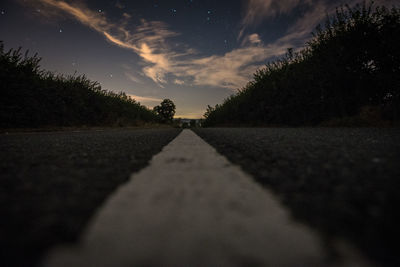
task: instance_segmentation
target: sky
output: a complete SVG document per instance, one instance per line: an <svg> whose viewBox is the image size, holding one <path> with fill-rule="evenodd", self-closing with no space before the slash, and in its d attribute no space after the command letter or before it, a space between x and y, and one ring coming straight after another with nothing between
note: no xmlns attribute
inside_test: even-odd
<svg viewBox="0 0 400 267"><path fill-rule="evenodd" d="M255 71L285 53L288 48L300 49L311 37L311 33L317 25L325 20L327 14L334 12L336 7L344 3L352 5L361 1L351 0L189 0L110 0L106 1L82 0L1 0L0 5L0 40L4 41L5 49L21 47L42 57L41 65L44 69L61 74L85 74L88 78L99 82L103 88L117 92L123 91L141 103L151 108L167 97L177 105L175 117L194 118L201 118L208 105L214 106L246 85L252 78ZM374 2L391 6L398 1L381 0Z"/></svg>

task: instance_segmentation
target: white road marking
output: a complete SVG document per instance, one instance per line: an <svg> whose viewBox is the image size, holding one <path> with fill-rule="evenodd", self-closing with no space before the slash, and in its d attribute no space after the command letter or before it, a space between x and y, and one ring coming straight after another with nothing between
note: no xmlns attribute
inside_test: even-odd
<svg viewBox="0 0 400 267"><path fill-rule="evenodd" d="M305 226L291 221L288 213L278 202L270 192L262 188L238 167L233 165L189 129L184 131L152 159L148 167L131 176L130 181L120 187L104 204L90 222L79 244L75 246L56 248L49 253L43 265L51 267L72 266L92 267L159 266L324 266L325 253L320 240L314 232Z"/></svg>

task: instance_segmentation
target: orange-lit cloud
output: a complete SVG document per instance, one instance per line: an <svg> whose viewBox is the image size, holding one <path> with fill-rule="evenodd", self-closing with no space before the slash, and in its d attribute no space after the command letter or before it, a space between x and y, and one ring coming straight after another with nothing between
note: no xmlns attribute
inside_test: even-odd
<svg viewBox="0 0 400 267"><path fill-rule="evenodd" d="M152 97L140 96L132 94L127 94L127 95L140 102L162 102L162 99Z"/></svg>
<svg viewBox="0 0 400 267"><path fill-rule="evenodd" d="M101 32L103 33L107 40L114 44L115 44L121 47L131 49L135 51L135 52L140 50L135 46L129 43L125 42L122 41L111 35L105 31Z"/></svg>
<svg viewBox="0 0 400 267"><path fill-rule="evenodd" d="M36 1L30 1L33 2L38 2L44 4L48 8L53 8L53 10L45 9L42 11L47 11L53 12L57 10L61 10L73 16L83 24L90 27L95 30L101 32L105 30L109 30L113 25L110 25L107 21L104 14L99 13L91 10L82 5L83 6L76 5L72 5L68 3L63 1L49 0L40 0Z"/></svg>
<svg viewBox="0 0 400 267"><path fill-rule="evenodd" d="M194 119L198 119L203 117L205 111L201 110L193 112L183 112L175 114L175 116L173 117L177 118Z"/></svg>
<svg viewBox="0 0 400 267"><path fill-rule="evenodd" d="M182 80L176 79L175 78L174 83L179 85L183 85L186 83Z"/></svg>
<svg viewBox="0 0 400 267"><path fill-rule="evenodd" d="M187 80L191 80L193 85L200 85L220 87L235 89L242 87L248 80L253 72L260 66L262 61L276 51L272 51L270 47L260 47L260 40L257 34L249 35L249 43L246 47L234 50L221 56L198 57L196 53L193 49L186 49L182 52L175 52L172 47L168 45L168 39L176 36L179 34L169 30L167 25L162 22L141 20L141 24L132 31L126 27L126 21L130 17L125 15L120 23L114 23L107 20L105 14L100 14L89 9L83 5L73 5L63 1L49 0L37 0L51 8L56 8L60 11L72 16L83 24L95 30L103 35L111 43L126 49L130 49L141 57L145 64L142 69L143 74L162 87L167 82L166 75L170 73L176 77L172 82L183 86ZM136 83L142 81L129 73L124 73L128 78Z"/></svg>
<svg viewBox="0 0 400 267"><path fill-rule="evenodd" d="M227 88L234 90L243 87L251 78L256 69L263 66L269 58L284 54L288 48L295 46L309 37L312 30L325 14L327 7L325 1L307 0L303 1L297 0L249 0L242 23L243 29L249 25L260 23L262 19L280 14L287 13L300 4L314 3L307 13L296 22L283 37L270 44L264 44L257 33L243 34L241 47L235 49L222 55L201 56L198 52L189 48L181 48L178 53L177 46L170 44L170 40L180 34L170 30L167 24L159 21L152 21L140 20L140 24L134 28L128 27L128 23L131 18L129 14L124 14L119 22L110 22L105 13L91 10L80 2L70 2L51 0L30 0L45 6L54 16L54 10L58 11L57 15L63 14L70 16L104 36L107 41L122 48L128 49L139 55L142 61L141 77L140 78L128 71L123 74L134 83L144 83L143 79L149 78L161 87L170 82L181 86L188 85L207 86Z"/></svg>
<svg viewBox="0 0 400 267"><path fill-rule="evenodd" d="M182 75L192 77L194 85L205 85L217 87L221 87L233 89L237 89L245 85L249 80L256 69L262 66L267 58L274 54L281 54L285 52L286 47L277 47L273 45L267 46L249 46L237 49L236 49L221 56L210 56L191 60L187 66L178 66L176 72Z"/></svg>

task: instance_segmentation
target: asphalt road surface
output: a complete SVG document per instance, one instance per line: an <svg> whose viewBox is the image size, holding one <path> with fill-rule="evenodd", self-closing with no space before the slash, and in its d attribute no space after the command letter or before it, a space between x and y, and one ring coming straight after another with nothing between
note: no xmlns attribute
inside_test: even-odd
<svg viewBox="0 0 400 267"><path fill-rule="evenodd" d="M119 130L98 132L14 134L0 136L0 236L1 266L32 266L51 249L63 243L79 240L83 255L92 255L94 244L106 244L99 247L102 256L107 260L107 251L120 254L120 262L138 260L143 265L159 265L163 262L183 264L201 259L204 264L222 262L228 265L261 266L266 262L293 265L289 258L296 255L303 261L305 254L312 261L319 255L315 240L322 240L324 249L333 262L344 252L358 250L378 266L395 266L399 263L395 247L399 235L397 207L400 170L400 129L273 129L196 129L195 132L231 161L241 166L248 174L242 172L188 132L175 139L180 130L169 129L147 130ZM134 237L145 242L130 254L138 256L130 259L121 240L129 243ZM112 236L118 236L116 243L106 246ZM145 167L151 158L164 147L163 151L152 159L149 166ZM302 246L291 248L292 239ZM272 244L262 236L273 236ZM110 231L109 223L118 225ZM56 255L53 262L64 258ZM167 171L155 170L154 165ZM359 267L367 262L359 260ZM77 253L66 259L73 259ZM102 243L95 240L108 240Z"/></svg>
<svg viewBox="0 0 400 267"><path fill-rule="evenodd" d="M281 205L269 191L264 189L238 167L233 165L224 157L190 130L185 130L150 161L149 165L138 173L132 175L129 182L118 188L94 215L78 244L53 248L41 263L46 267L81 267L94 266L98 267L159 266L217 266L221 267L252 266L278 266L282 267L305 266L368 266L368 262L362 259L355 253L347 253L335 262L331 260L319 237L312 229L291 220L286 209Z"/></svg>
<svg viewBox="0 0 400 267"><path fill-rule="evenodd" d="M48 248L63 242L71 242L77 240L83 228L95 210L116 187L122 183L126 182L132 172L137 171L145 166L153 155L157 153L181 131L174 129L146 129L144 130L118 130L96 131L40 133L0 135L0 266L33 266Z"/></svg>
<svg viewBox="0 0 400 267"><path fill-rule="evenodd" d="M318 231L325 240L326 246L331 249L333 255L337 254L333 245L339 239L345 239L360 249L366 257L374 260L378 266L399 266L398 245L400 233L399 228L400 223L399 212L400 195L398 191L400 187L400 129L375 129L299 128L235 129L226 128L222 129L198 129L194 131L234 163L238 164L264 186L272 190L289 209L296 220L304 222Z"/></svg>

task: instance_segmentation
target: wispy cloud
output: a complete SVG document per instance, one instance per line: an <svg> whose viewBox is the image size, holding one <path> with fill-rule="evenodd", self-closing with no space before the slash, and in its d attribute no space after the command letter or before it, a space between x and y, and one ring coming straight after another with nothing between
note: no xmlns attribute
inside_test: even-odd
<svg viewBox="0 0 400 267"><path fill-rule="evenodd" d="M292 26L289 32L293 31L297 26L300 31L299 36L305 30L309 32L328 14L334 12L338 5L346 3L351 6L362 1L360 0L349 0L345 1L337 0L244 0L244 14L241 23L241 29L238 36L238 40L246 36L245 33L247 29L258 25L266 20L274 18L280 15L289 15L295 8L302 7L308 10L304 16L300 18L296 25ZM379 5L383 4L389 6L397 4L398 6L398 0L375 0L374 2Z"/></svg>
<svg viewBox="0 0 400 267"><path fill-rule="evenodd" d="M246 3L245 14L243 18L242 23L246 25L250 25L259 24L262 20L284 13L288 13L301 3L310 2L310 0L267 0L247 0Z"/></svg>
<svg viewBox="0 0 400 267"><path fill-rule="evenodd" d="M259 35L257 33L253 33L253 34L248 35L244 38L243 39L241 43L242 46L245 46L250 44L251 45L258 44L262 43L262 42Z"/></svg>
<svg viewBox="0 0 400 267"><path fill-rule="evenodd" d="M242 21L242 35L244 29L250 25L256 25L266 18L289 12L300 5L309 5L306 13L290 28L284 36L272 43L267 44L263 43L260 36L256 33L243 35L241 46L222 55L201 56L194 50L183 46L178 49L175 45L171 45L170 40L176 37L180 34L170 30L167 24L159 21L147 21L142 19L136 27L129 26L130 14L124 14L119 22L110 21L104 12L100 13L89 9L81 2L70 2L51 0L30 0L45 6L53 15L57 11L72 17L87 26L103 35L107 41L113 44L132 51L141 57L143 78L139 78L128 70L124 74L130 80L141 84L146 77L162 87L169 82L180 85L188 85L209 86L236 89L245 85L249 80L256 69L263 66L268 59L284 54L287 48L300 46L309 36L312 30L323 18L327 10L332 7L323 0L280 0L248 0L246 11Z"/></svg>
<svg viewBox="0 0 400 267"><path fill-rule="evenodd" d="M222 87L235 89L243 86L257 67L259 67L263 60L272 54L277 54L272 45L266 47L260 46L260 41L258 35L249 36L249 43L244 47L232 51L223 55L215 56L199 57L193 49L184 49L180 52L176 52L173 46L168 46L168 39L178 36L179 34L168 29L168 26L162 22L141 20L140 25L136 26L134 30L128 30L126 19L130 18L125 16L120 22L116 23L108 21L105 15L91 10L82 4L78 5L73 5L64 1L46 0L36 0L52 9L57 8L58 10L70 15L85 25L104 35L108 41L123 48L130 49L141 57L144 63L142 70L143 74L161 86L167 83L167 74L175 75L173 82L183 85L185 81L189 81L194 85L200 85ZM129 73L124 74L131 80L136 82L140 81L135 76Z"/></svg>
<svg viewBox="0 0 400 267"><path fill-rule="evenodd" d="M290 12L295 8L301 4L303 5L312 3L312 0L246 0L245 3L245 12L241 23L242 27L239 34L240 39L243 35L243 34L247 27L252 26L256 26L265 20L276 16L282 14L286 14Z"/></svg>
<svg viewBox="0 0 400 267"><path fill-rule="evenodd" d="M272 45L265 46L261 45L258 46L254 45L236 49L221 56L212 56L195 59L189 61L187 66L183 66L177 67L176 72L182 75L192 77L194 85L204 85L236 89L241 87L246 84L252 74L258 68L264 64L266 59L272 55L281 54L285 52L285 48Z"/></svg>
<svg viewBox="0 0 400 267"><path fill-rule="evenodd" d="M182 85L186 83L182 80L176 79L174 81L175 84Z"/></svg>
<svg viewBox="0 0 400 267"><path fill-rule="evenodd" d="M129 96L139 102L143 102L150 103L148 102L155 104L153 103L158 103L162 102L162 99L151 97L144 96L140 96L132 94L126 94Z"/></svg>
<svg viewBox="0 0 400 267"><path fill-rule="evenodd" d="M99 32L107 31L111 29L114 25L108 23L103 13L96 12L89 9L82 5L78 5L78 3L72 5L68 3L63 1L49 0L39 0L30 2L37 2L45 5L41 13L44 14L50 14L54 15L58 11L63 11L71 15L78 20L83 24ZM52 7L54 9L48 9Z"/></svg>
<svg viewBox="0 0 400 267"><path fill-rule="evenodd" d="M143 84L144 82L139 78L135 75L127 71L124 72L125 77L126 77L131 81L135 83Z"/></svg>
<svg viewBox="0 0 400 267"><path fill-rule="evenodd" d="M32 0L32 2L44 5L43 8L47 14L55 15L57 11L61 11L66 14L70 15L83 24L102 34L110 42L121 47L132 50L140 56L147 64L143 69L143 73L155 82L159 84L166 83L165 76L170 66L171 59L178 56L178 54L168 50L164 40L173 37L178 34L167 29L167 27L163 22L155 21L149 22L142 19L140 25L136 27L133 33L127 29L127 22L130 18L129 14L125 14L119 23L114 23L107 20L105 13L101 13L93 11L81 3L75 2L71 4L64 1L48 0Z"/></svg>

